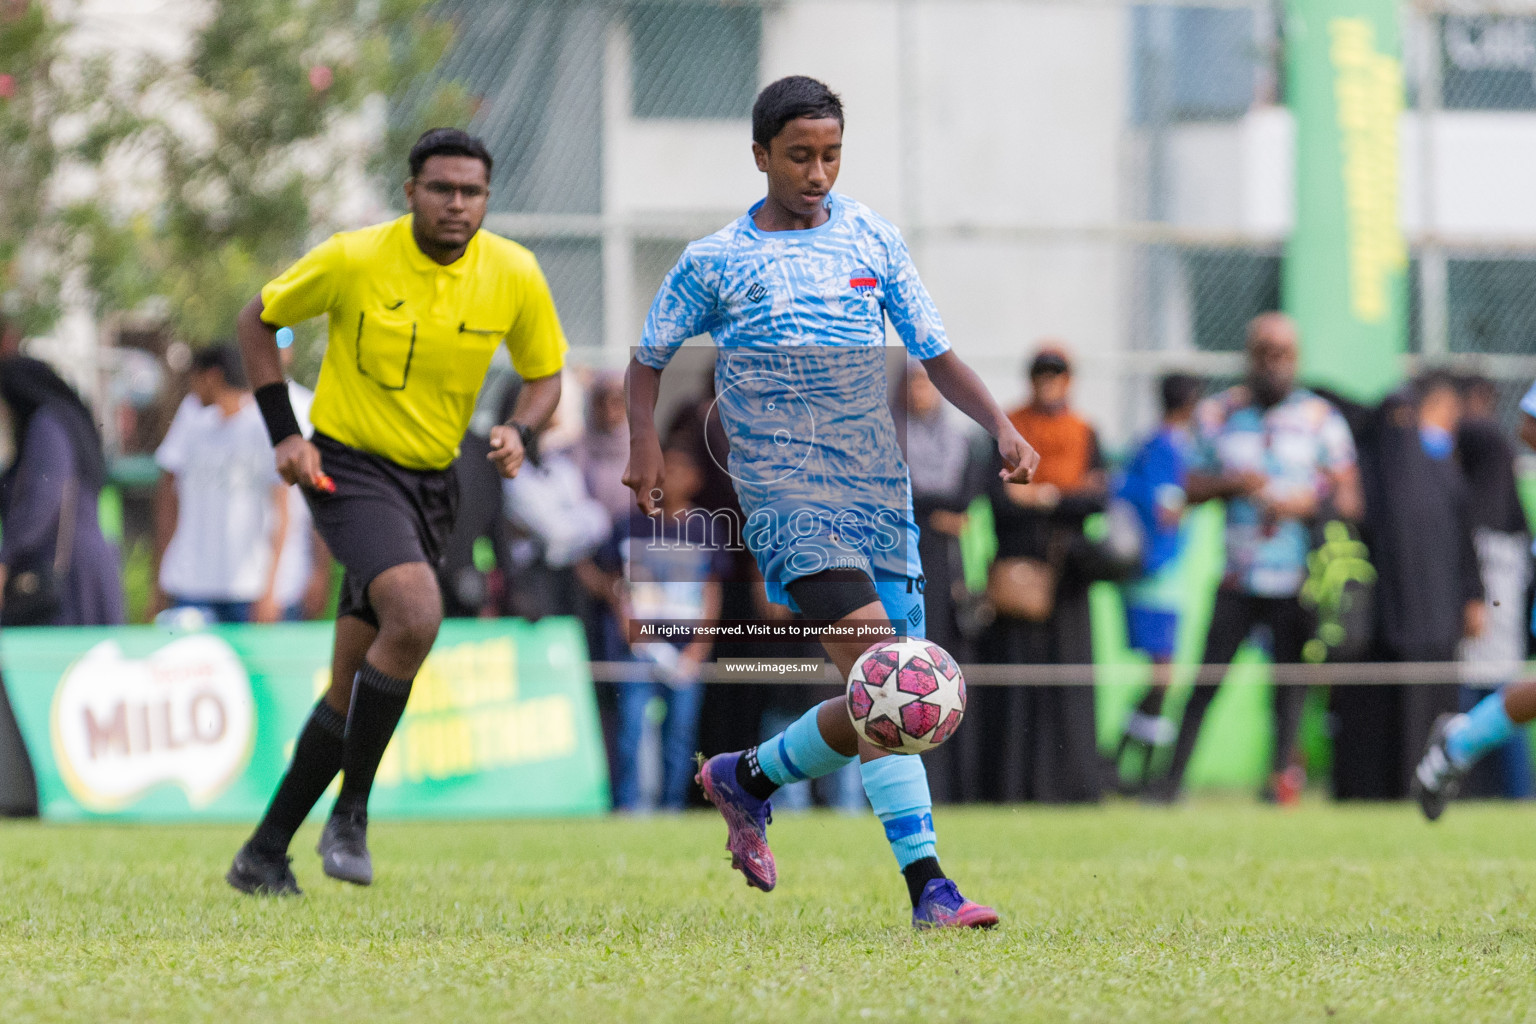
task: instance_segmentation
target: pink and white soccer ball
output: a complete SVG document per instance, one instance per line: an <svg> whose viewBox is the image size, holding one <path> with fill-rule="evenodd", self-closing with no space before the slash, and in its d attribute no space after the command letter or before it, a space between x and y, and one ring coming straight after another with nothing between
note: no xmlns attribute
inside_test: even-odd
<svg viewBox="0 0 1536 1024"><path fill-rule="evenodd" d="M954 734L963 718L966 701L965 681L953 657L937 645L919 638L878 642L865 651L853 668L847 684L847 706L855 729L872 745L900 754L918 754L938 746Z"/></svg>

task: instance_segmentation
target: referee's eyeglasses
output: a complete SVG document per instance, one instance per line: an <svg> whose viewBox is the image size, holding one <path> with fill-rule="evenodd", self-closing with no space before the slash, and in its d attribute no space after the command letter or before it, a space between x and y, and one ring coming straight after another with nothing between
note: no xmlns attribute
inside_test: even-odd
<svg viewBox="0 0 1536 1024"><path fill-rule="evenodd" d="M484 186L476 185L457 185L444 181L435 180L422 183L421 187L435 197L446 200L452 200L456 194L466 203L482 201L488 197L489 189Z"/></svg>

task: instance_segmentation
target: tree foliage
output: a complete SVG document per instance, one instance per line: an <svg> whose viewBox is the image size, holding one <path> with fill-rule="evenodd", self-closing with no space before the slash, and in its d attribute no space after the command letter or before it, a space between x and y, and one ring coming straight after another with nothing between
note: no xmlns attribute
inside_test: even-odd
<svg viewBox="0 0 1536 1024"><path fill-rule="evenodd" d="M429 124L467 124L472 102L460 87L433 79L433 70L452 41L454 27L432 11L433 0L215 0L205 5L185 58L176 61L109 54L90 59L61 59L60 41L71 25L52 20L40 0L0 0L0 76L0 123L0 270L10 306L24 310L28 329L45 329L59 309L59 287L75 273L96 312L136 311L160 318L174 334L196 345L231 333L235 314L266 281L318 238L376 210L378 198L397 187L405 150ZM49 202L49 183L67 164L94 176L90 194ZM418 101L388 117L385 100L409 89Z"/></svg>
<svg viewBox="0 0 1536 1024"><path fill-rule="evenodd" d="M394 164L429 117L460 124L468 118L469 100L451 85L440 85L416 118L386 118L379 100L430 74L451 41L452 25L432 17L429 0L219 0L197 35L184 67L150 66L140 74L140 108L163 110L159 117L141 118L113 145L146 155L158 168L162 192L157 205L122 219L97 204L83 222L93 233L90 285L105 307L127 309L158 301L175 332L195 343L229 333L236 311L274 274L317 238L343 226L343 210L379 185L369 172Z"/></svg>
<svg viewBox="0 0 1536 1024"><path fill-rule="evenodd" d="M60 30L39 4L0 0L0 295L4 311L26 331L47 327L58 313L59 267L44 241L54 227L45 211L47 188L60 156L49 127L59 112L60 96L51 79Z"/></svg>

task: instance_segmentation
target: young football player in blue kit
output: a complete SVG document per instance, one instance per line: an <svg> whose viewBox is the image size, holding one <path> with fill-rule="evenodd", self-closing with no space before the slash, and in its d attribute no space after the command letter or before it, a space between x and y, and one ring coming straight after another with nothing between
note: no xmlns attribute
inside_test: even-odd
<svg viewBox="0 0 1536 1024"><path fill-rule="evenodd" d="M745 516L744 541L759 562L770 600L792 606L808 620L834 622L850 632L822 642L845 679L871 640L850 635L858 626L895 626L900 635L923 636L921 578L908 477L886 396L885 318L943 395L995 437L1006 481L1027 483L1039 461L973 371L952 352L940 319L897 229L864 206L831 190L839 173L843 131L842 102L826 85L795 75L764 88L753 108L753 153L767 180L767 197L731 225L689 246L656 295L627 378L631 449L625 480L649 515L666 487L654 416L662 371L685 339L708 332L718 348L715 373L718 409L730 443L729 470ZM749 750L718 755L703 763L698 782L726 820L732 863L752 886L769 892L778 878L766 837L773 791L783 785L828 774L859 758L864 787L907 882L915 927L990 927L999 920L993 910L965 899L939 867L925 767L918 756L889 756L857 735L842 697L815 706L782 733Z"/></svg>

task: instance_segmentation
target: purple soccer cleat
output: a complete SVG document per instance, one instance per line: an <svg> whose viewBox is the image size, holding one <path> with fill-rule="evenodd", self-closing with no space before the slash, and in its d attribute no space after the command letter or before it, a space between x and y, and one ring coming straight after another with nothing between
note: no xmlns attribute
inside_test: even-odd
<svg viewBox="0 0 1536 1024"><path fill-rule="evenodd" d="M741 753L718 754L704 762L696 777L707 799L720 811L728 827L727 849L732 855L732 867L742 872L748 885L767 892L774 888L777 878L775 861L766 839L766 827L772 821L770 801L760 800L743 790L736 780L736 767Z"/></svg>
<svg viewBox="0 0 1536 1024"><path fill-rule="evenodd" d="M919 930L929 930L943 928L991 928L999 922L998 914L991 908L964 899L952 879L932 879L927 883L917 906L913 911L913 927Z"/></svg>

